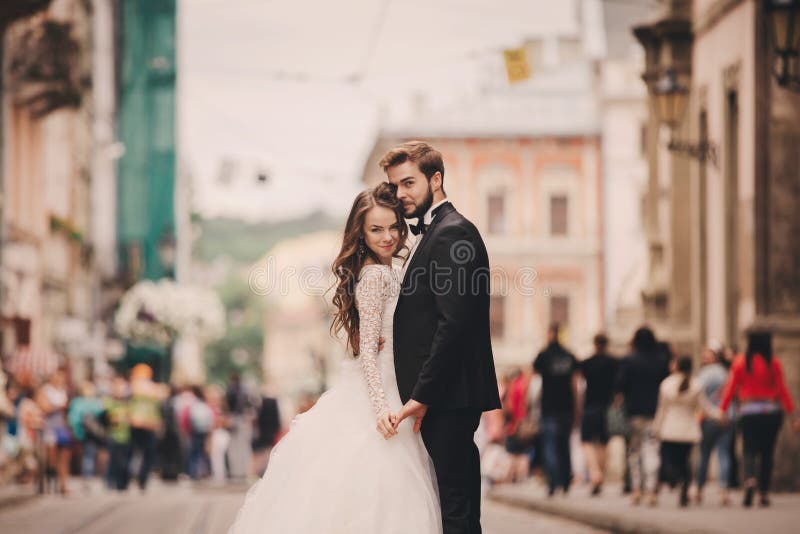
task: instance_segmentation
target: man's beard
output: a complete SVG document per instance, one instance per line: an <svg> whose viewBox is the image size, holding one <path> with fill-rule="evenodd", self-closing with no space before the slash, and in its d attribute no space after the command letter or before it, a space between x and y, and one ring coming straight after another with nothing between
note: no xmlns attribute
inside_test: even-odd
<svg viewBox="0 0 800 534"><path fill-rule="evenodd" d="M417 206L412 214L406 216L406 219L413 219L417 218L421 219L427 212L433 204L433 195L432 190L429 183L428 192L425 198L421 204Z"/></svg>

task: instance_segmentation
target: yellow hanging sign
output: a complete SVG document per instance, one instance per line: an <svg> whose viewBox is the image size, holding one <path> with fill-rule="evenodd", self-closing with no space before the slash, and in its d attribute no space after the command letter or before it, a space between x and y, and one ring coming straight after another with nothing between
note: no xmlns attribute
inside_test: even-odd
<svg viewBox="0 0 800 534"><path fill-rule="evenodd" d="M504 57L506 66L508 81L511 83L517 83L529 79L531 75L529 62L528 61L527 52L525 48L520 48L516 49L510 49L504 50Z"/></svg>

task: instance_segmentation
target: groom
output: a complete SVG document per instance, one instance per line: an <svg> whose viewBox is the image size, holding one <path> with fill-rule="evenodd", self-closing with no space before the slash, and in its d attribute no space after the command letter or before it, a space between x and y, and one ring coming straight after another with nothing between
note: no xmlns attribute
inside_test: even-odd
<svg viewBox="0 0 800 534"><path fill-rule="evenodd" d="M379 164L387 174L389 182L395 185L407 219L417 218L417 224L410 226L416 238L405 264L401 291L394 315L394 357L399 392L404 405L398 415L395 428L407 417L415 418L414 430L420 433L433 462L439 487L444 534L480 534L480 458L473 438L482 412L500 408L489 330L489 261L483 241L476 227L459 213L447 199L444 189L444 167L441 154L424 142L411 141L394 148L384 155Z"/></svg>

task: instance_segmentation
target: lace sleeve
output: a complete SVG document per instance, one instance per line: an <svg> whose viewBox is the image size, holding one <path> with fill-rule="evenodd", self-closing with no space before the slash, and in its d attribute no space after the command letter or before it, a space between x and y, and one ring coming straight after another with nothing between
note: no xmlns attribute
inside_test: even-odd
<svg viewBox="0 0 800 534"><path fill-rule="evenodd" d="M389 411L377 361L378 346L380 337L384 304L387 297L387 272L381 266L368 266L363 270L363 274L356 288L356 303L359 314L359 353L358 357L367 386L370 400L376 415L380 416Z"/></svg>

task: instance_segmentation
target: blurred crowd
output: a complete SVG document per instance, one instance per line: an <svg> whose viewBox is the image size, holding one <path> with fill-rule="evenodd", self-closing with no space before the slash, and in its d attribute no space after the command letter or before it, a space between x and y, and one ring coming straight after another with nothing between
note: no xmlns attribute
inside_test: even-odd
<svg viewBox="0 0 800 534"><path fill-rule="evenodd" d="M0 371L0 485L14 483L36 486L40 492L69 493L69 476L80 475L87 491L93 478L100 478L109 490L125 491L134 484L143 492L155 471L164 481L176 481L181 476L220 484L230 481L247 482L265 470L270 450L280 436L281 426L277 399L248 392L237 374L231 376L226 386L215 385L175 387L153 381L153 370L145 364L137 364L128 373L73 385L67 369L61 368L39 381L19 381Z"/></svg>
<svg viewBox="0 0 800 534"><path fill-rule="evenodd" d="M716 460L716 479L722 505L730 504L729 488L743 487L744 505L768 506L776 438L786 416L794 414L794 406L785 384L780 359L773 353L770 333L750 332L745 352L722 346L707 347L698 358L674 353L669 343L658 339L647 326L637 329L623 358L611 353L608 338L602 333L594 337L594 352L581 360L561 343L559 325L550 326L546 345L528 366L512 369L499 378L503 409L485 413L475 438L479 446L484 487L542 477L550 495L569 492L577 483L587 483L591 496L601 495L610 464L618 465L620 479L633 504L656 505L663 486L678 489L680 506L702 502L713 456ZM127 373L74 385L64 367L38 381L16 380L0 370L0 485L11 483L36 485L41 492L69 493L69 476L80 475L87 489L92 478L100 478L109 490L126 491L132 484L144 491L153 472L168 482L183 477L220 484L230 481L247 483L265 471L271 449L282 436L278 402L274 397L247 389L238 375L231 375L226 385L176 387L154 381L152 368L140 363ZM298 413L311 408L317 398L311 394L299 401ZM800 431L800 420L792 419L793 430ZM608 447L613 438L622 446Z"/></svg>
<svg viewBox="0 0 800 534"><path fill-rule="evenodd" d="M716 455L716 476L722 505L730 505L730 488L743 488L743 506L752 506L757 493L760 506L768 506L776 438L786 415L795 416L793 403L784 381L780 359L772 353L771 335L766 332L750 332L746 350L739 354L732 348L718 345L705 348L699 358L674 353L669 343L657 339L653 331L645 326L636 331L623 358L610 354L608 337L601 333L594 337L594 352L581 361L559 341L559 325L549 327L547 344L529 366L513 369L499 379L503 409L485 414L478 435L485 489L497 483L510 483L541 475L551 497L559 492L568 493L575 482L587 482L591 496L601 495L611 459L620 467L623 490L635 505L645 503L655 507L663 487L677 488L679 506L702 503L712 457ZM625 445L614 448L607 447L612 438ZM800 422L796 417L791 421L795 431L800 430ZM619 451L620 458L609 458L610 451Z"/></svg>

